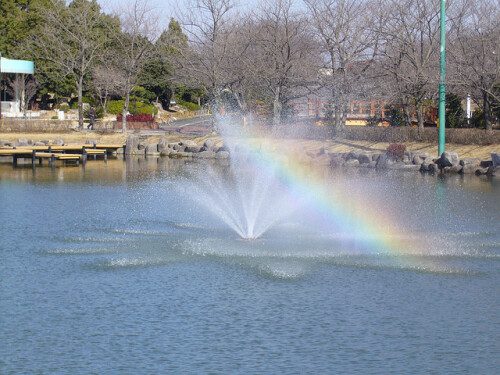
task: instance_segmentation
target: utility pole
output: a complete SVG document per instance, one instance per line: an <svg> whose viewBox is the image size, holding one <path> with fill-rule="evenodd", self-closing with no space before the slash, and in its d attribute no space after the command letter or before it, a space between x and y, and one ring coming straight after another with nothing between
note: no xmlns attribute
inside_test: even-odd
<svg viewBox="0 0 500 375"><path fill-rule="evenodd" d="M446 63L446 50L445 46L446 38L446 0L441 0L440 17L440 71L439 94L439 133L438 154L441 155L445 150L445 112L446 108L445 89Z"/></svg>

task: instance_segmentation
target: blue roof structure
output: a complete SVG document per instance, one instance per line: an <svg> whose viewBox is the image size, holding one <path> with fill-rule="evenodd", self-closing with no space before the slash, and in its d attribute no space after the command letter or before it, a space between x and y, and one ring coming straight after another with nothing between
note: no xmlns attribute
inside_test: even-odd
<svg viewBox="0 0 500 375"><path fill-rule="evenodd" d="M28 74L34 74L34 61L20 60L8 59L0 56L0 73L5 73Z"/></svg>

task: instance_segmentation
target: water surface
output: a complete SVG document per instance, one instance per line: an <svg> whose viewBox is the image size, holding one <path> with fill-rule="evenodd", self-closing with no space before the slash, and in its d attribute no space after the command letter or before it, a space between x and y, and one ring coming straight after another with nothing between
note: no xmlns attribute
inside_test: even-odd
<svg viewBox="0 0 500 375"><path fill-rule="evenodd" d="M369 215L389 218L400 234L422 244L420 253L371 251L358 237L337 231L330 219L305 205L255 241L244 241L188 197L193 194L185 161L154 158L128 161L89 162L85 169L77 167L29 169L0 165L0 374L175 373L395 373L492 374L498 372L499 332L500 180L452 176L444 179L416 173L377 173L361 170L326 173L324 182L358 200L364 199L380 210Z"/></svg>

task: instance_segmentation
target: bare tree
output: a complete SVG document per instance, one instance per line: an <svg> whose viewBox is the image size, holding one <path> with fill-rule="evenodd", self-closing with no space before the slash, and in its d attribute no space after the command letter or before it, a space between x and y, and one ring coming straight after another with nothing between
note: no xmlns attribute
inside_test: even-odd
<svg viewBox="0 0 500 375"><path fill-rule="evenodd" d="M319 75L320 84L327 91L331 104L337 131L342 132L346 122L349 101L365 94L359 89L363 89L362 80L366 78L368 72L378 53L381 19L377 1L352 0L305 0L315 31L315 36L320 45L323 58L323 65Z"/></svg>
<svg viewBox="0 0 500 375"><path fill-rule="evenodd" d="M59 70L73 78L77 89L78 103L79 127L83 128L84 115L83 110L83 92L85 76L90 73L95 62L99 57L106 42L106 37L104 20L101 16L100 8L95 0L74 0L67 6L61 0L50 0L51 5L44 10L45 23L41 34L35 38L35 46L40 52L40 59L53 63Z"/></svg>
<svg viewBox="0 0 500 375"><path fill-rule="evenodd" d="M228 68L234 51L230 47L230 40L234 24L231 20L231 16L234 6L234 0L193 0L188 5L189 13L185 12L179 16L189 39L189 45L179 49L180 62L179 73L186 82L193 82L205 88L213 98L212 104L215 109L219 109L223 90L228 87L233 78L229 76Z"/></svg>
<svg viewBox="0 0 500 375"><path fill-rule="evenodd" d="M500 9L498 0L484 0L478 1L464 0L458 4L454 11L456 17L452 18L453 27L449 44L451 72L450 78L452 83L461 87L471 94L477 103L483 103L483 117L487 129L492 130L491 106L493 102L500 102L500 54Z"/></svg>
<svg viewBox="0 0 500 375"><path fill-rule="evenodd" d="M319 55L307 20L301 13L293 9L293 0L277 0L275 1L264 1L255 16L255 45L251 55L255 64L253 69L256 87L261 86L264 95L268 93L273 104L273 124L279 124L282 119L284 109L291 100L305 96L311 92L311 88L314 84L317 76Z"/></svg>
<svg viewBox="0 0 500 375"><path fill-rule="evenodd" d="M22 113L26 116L26 112L29 104L36 94L38 90L38 83L33 76L29 75L19 74L21 75L14 75L7 78L5 88L8 94L15 98L20 98L19 108Z"/></svg>
<svg viewBox="0 0 500 375"><path fill-rule="evenodd" d="M133 89L137 84L142 68L147 61L154 48L153 41L158 37L158 19L157 14L154 9L150 6L147 0L135 0L130 4L122 8L119 15L121 22L121 32L117 32L113 38L116 48L116 52L114 65L122 71L116 76L121 77L120 90L124 98L124 106L122 116L122 130L125 132L127 128L127 114L129 109L130 99L130 95Z"/></svg>
<svg viewBox="0 0 500 375"><path fill-rule="evenodd" d="M111 64L107 61L103 61L101 64L94 68L92 75L92 81L94 90L99 99L101 106L106 114L108 98L112 95L116 95L121 93L122 83L125 81L121 70Z"/></svg>

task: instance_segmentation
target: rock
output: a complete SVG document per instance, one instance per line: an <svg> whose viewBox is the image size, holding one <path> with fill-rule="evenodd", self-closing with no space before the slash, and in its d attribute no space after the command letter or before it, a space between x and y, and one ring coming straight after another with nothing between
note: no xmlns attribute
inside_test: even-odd
<svg viewBox="0 0 500 375"><path fill-rule="evenodd" d="M38 141L34 143L34 146L45 146L45 143Z"/></svg>
<svg viewBox="0 0 500 375"><path fill-rule="evenodd" d="M500 166L500 154L498 153L491 153L492 165L495 168Z"/></svg>
<svg viewBox="0 0 500 375"><path fill-rule="evenodd" d="M368 168L376 168L377 164L377 162L375 161L370 161L372 162L368 163Z"/></svg>
<svg viewBox="0 0 500 375"><path fill-rule="evenodd" d="M493 161L491 160L484 160L480 162L480 167L485 168L490 168L488 167L493 166Z"/></svg>
<svg viewBox="0 0 500 375"><path fill-rule="evenodd" d="M231 156L230 155L229 153L230 152L222 150L224 151L218 151L215 156L217 160L218 159L227 159Z"/></svg>
<svg viewBox="0 0 500 375"><path fill-rule="evenodd" d="M441 170L446 173L461 173L461 172L463 168L461 165L452 165L454 166L445 167Z"/></svg>
<svg viewBox="0 0 500 375"><path fill-rule="evenodd" d="M148 144L144 142L140 142L138 145L138 149L141 150L145 150Z"/></svg>
<svg viewBox="0 0 500 375"><path fill-rule="evenodd" d="M162 153L163 152L168 149L168 144L165 139L161 139L159 143L158 144L158 152Z"/></svg>
<svg viewBox="0 0 500 375"><path fill-rule="evenodd" d="M476 170L480 167L479 166L468 164L462 166L462 169L461 173L464 174L475 174Z"/></svg>
<svg viewBox="0 0 500 375"><path fill-rule="evenodd" d="M469 166L476 167L480 165L480 159L476 158L465 158L461 160L460 160L459 164L464 167L467 166Z"/></svg>
<svg viewBox="0 0 500 375"><path fill-rule="evenodd" d="M480 167L476 167L475 174L479 176L482 175L486 175L488 173L488 169L490 168Z"/></svg>
<svg viewBox="0 0 500 375"><path fill-rule="evenodd" d="M445 151L441 155L439 159L437 159L436 163L441 170L445 167L450 167L454 165L459 165L459 161L460 161L457 153L453 152L449 152Z"/></svg>
<svg viewBox="0 0 500 375"><path fill-rule="evenodd" d="M363 152L358 154L358 160L360 163L361 164L367 164L371 162L372 160L372 155L368 153Z"/></svg>
<svg viewBox="0 0 500 375"><path fill-rule="evenodd" d="M116 154L120 155L124 154L124 148L120 148L116 149Z"/></svg>
<svg viewBox="0 0 500 375"><path fill-rule="evenodd" d="M29 143L27 139L19 139L15 142L15 146L18 147L22 147L29 146Z"/></svg>
<svg viewBox="0 0 500 375"><path fill-rule="evenodd" d="M314 164L327 166L331 164L330 156L324 153L320 155L313 159Z"/></svg>
<svg viewBox="0 0 500 375"><path fill-rule="evenodd" d="M126 142L125 153L127 155L131 155L138 154L139 152L138 148L139 142L139 137L135 135L129 135L127 138Z"/></svg>
<svg viewBox="0 0 500 375"><path fill-rule="evenodd" d="M344 164L345 166L352 167L356 167L360 165L359 160L352 158L353 159L348 159Z"/></svg>
<svg viewBox="0 0 500 375"><path fill-rule="evenodd" d="M55 141L54 144L54 145L63 146L65 144L63 140L61 139L59 139Z"/></svg>
<svg viewBox="0 0 500 375"><path fill-rule="evenodd" d="M96 140L87 140L86 139L85 144L90 145L92 145L92 147L99 142Z"/></svg>
<svg viewBox="0 0 500 375"><path fill-rule="evenodd" d="M167 146L169 149L173 149L178 146L179 146L179 143L168 143Z"/></svg>
<svg viewBox="0 0 500 375"><path fill-rule="evenodd" d="M185 148L185 152L197 153L200 152L201 148L200 146L195 145L193 146L186 146Z"/></svg>
<svg viewBox="0 0 500 375"><path fill-rule="evenodd" d="M411 157L407 155L404 155L402 161L404 162L402 163L409 164L413 161L409 158Z"/></svg>
<svg viewBox="0 0 500 375"><path fill-rule="evenodd" d="M188 147L199 147L197 143L195 141L191 140L182 140L184 141L180 142L180 145Z"/></svg>
<svg viewBox="0 0 500 375"><path fill-rule="evenodd" d="M438 169L437 165L435 163L431 162L424 161L421 165L420 167L420 171L424 172L428 172L433 173Z"/></svg>
<svg viewBox="0 0 500 375"><path fill-rule="evenodd" d="M492 166L488 168L487 174L493 176L500 176L500 165L498 166Z"/></svg>
<svg viewBox="0 0 500 375"><path fill-rule="evenodd" d="M359 153L354 151L352 151L348 153L345 158L347 159L345 160L352 160L350 159L358 160L359 156Z"/></svg>
<svg viewBox="0 0 500 375"><path fill-rule="evenodd" d="M217 151L218 152L224 151L229 152L229 149L224 145L220 147L219 147Z"/></svg>
<svg viewBox="0 0 500 375"><path fill-rule="evenodd" d="M147 144L145 148L145 153L148 155L160 155L160 153L158 150L158 144L154 143L152 144Z"/></svg>
<svg viewBox="0 0 500 375"><path fill-rule="evenodd" d="M333 154L331 155L330 156L330 166L334 167L338 167L343 165L345 161L342 157L334 154Z"/></svg>
<svg viewBox="0 0 500 375"><path fill-rule="evenodd" d="M173 150L180 152L184 152L186 148L186 146L182 145L179 143L173 145Z"/></svg>
<svg viewBox="0 0 500 375"><path fill-rule="evenodd" d="M194 154L196 157L201 158L208 159L215 158L216 155L215 152L206 150L208 151L202 151L196 154Z"/></svg>
<svg viewBox="0 0 500 375"><path fill-rule="evenodd" d="M384 153L378 158L377 163L377 168L380 169L386 169L390 166L396 162L386 153Z"/></svg>
<svg viewBox="0 0 500 375"><path fill-rule="evenodd" d="M203 147L206 149L203 151L210 151L214 149L215 147L215 142L213 140L209 139L204 142Z"/></svg>
<svg viewBox="0 0 500 375"><path fill-rule="evenodd" d="M428 157L428 155L426 154L415 154L417 155L413 155L412 162L415 165L421 165Z"/></svg>
<svg viewBox="0 0 500 375"><path fill-rule="evenodd" d="M377 162L379 159L381 155L384 155L381 153L374 153L376 154L372 154L372 161Z"/></svg>

